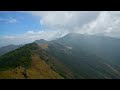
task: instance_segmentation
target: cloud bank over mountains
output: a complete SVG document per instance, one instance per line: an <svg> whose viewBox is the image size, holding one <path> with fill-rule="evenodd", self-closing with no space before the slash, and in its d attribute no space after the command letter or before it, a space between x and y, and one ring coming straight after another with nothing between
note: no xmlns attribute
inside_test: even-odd
<svg viewBox="0 0 120 90"><path fill-rule="evenodd" d="M50 11L48 12L28 12L33 14L31 15L39 16L43 18L39 21L44 25L46 25L47 28L53 30L63 32L63 33L67 31L67 32L71 32L90 34L104 35L113 37L118 38L120 38L120 12L118 11L78 11L80 12L76 11L61 11L53 12L55 11L51 12Z"/></svg>
<svg viewBox="0 0 120 90"><path fill-rule="evenodd" d="M120 12L118 11L23 11L18 13L25 13L32 14L33 17L39 17L40 19L40 25L44 26L43 30L33 31L35 30L29 30L25 33L20 35L8 36L3 36L0 38L1 46L9 44L19 44L28 43L38 39L43 39L50 40L58 38L63 36L67 34L68 33L73 33L71 32L86 34L94 35L108 36L118 38L120 38Z"/></svg>

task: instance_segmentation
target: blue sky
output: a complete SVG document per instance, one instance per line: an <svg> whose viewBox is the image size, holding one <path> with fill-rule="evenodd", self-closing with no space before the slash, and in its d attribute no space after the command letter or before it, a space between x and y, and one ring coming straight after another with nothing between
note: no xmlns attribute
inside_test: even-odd
<svg viewBox="0 0 120 90"><path fill-rule="evenodd" d="M27 13L24 13L12 11L1 11L0 14L0 35L4 36L5 35L14 35L23 34L28 31L34 30L35 31L41 30L42 28L42 26L40 24L40 17L36 17L31 14Z"/></svg>

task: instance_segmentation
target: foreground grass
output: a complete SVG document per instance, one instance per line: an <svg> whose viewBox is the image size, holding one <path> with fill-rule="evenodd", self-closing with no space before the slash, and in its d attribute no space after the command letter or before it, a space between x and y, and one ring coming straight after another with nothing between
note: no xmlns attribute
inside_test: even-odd
<svg viewBox="0 0 120 90"><path fill-rule="evenodd" d="M34 54L33 56L32 54L32 63L31 67L25 70L26 69L22 67L18 67L14 69L12 69L5 71L0 72L0 79L63 79L60 75L52 70L44 61L40 59L38 55Z"/></svg>

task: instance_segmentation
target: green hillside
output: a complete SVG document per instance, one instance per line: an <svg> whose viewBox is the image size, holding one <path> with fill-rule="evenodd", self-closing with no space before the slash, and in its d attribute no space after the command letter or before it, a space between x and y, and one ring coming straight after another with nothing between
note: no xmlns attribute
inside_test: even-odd
<svg viewBox="0 0 120 90"><path fill-rule="evenodd" d="M56 78L62 79L62 77L57 73L51 69L49 65L47 65L45 61L40 58L36 53L32 53L35 51L39 50L38 47L38 45L34 43L30 43L32 44L28 44L20 48L10 52L0 57L0 78L3 79L58 79Z"/></svg>

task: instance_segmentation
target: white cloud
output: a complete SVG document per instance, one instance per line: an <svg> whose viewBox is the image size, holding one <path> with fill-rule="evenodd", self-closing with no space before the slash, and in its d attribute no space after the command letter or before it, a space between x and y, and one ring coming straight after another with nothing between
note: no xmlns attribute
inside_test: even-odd
<svg viewBox="0 0 120 90"><path fill-rule="evenodd" d="M27 34L34 34L34 31L28 31Z"/></svg>
<svg viewBox="0 0 120 90"><path fill-rule="evenodd" d="M59 30L61 32L67 31L68 32L76 32L89 34L104 35L113 37L120 38L120 11L100 11L102 12L96 11L47 11L49 12L45 11L37 12L36 10L35 12L33 11L28 12L35 16L41 17L40 22L41 24L46 26L48 28L46 29L55 30Z"/></svg>
<svg viewBox="0 0 120 90"><path fill-rule="evenodd" d="M5 36L2 38L12 40L16 38L13 36Z"/></svg>
<svg viewBox="0 0 120 90"><path fill-rule="evenodd" d="M15 23L17 22L17 19L11 17L9 18L0 18L0 23L5 23L7 24L10 23L8 24Z"/></svg>
<svg viewBox="0 0 120 90"><path fill-rule="evenodd" d="M18 21L14 18L10 18L8 21L8 23L16 23Z"/></svg>
<svg viewBox="0 0 120 90"><path fill-rule="evenodd" d="M49 29L55 29L53 30L60 29L67 30L71 32L75 29L74 28L78 27L82 27L84 24L88 23L96 18L97 18L97 17L99 13L98 11L30 11L26 13L31 13L32 15L41 17L40 22L43 26L43 24Z"/></svg>
<svg viewBox="0 0 120 90"><path fill-rule="evenodd" d="M88 25L85 24L81 30L78 32L82 33L81 32L83 33L92 34L102 35L109 36L117 38L120 38L120 12L118 11L110 11L112 12L108 11L105 11L101 12L97 18L98 19L96 19L93 21L87 24Z"/></svg>

